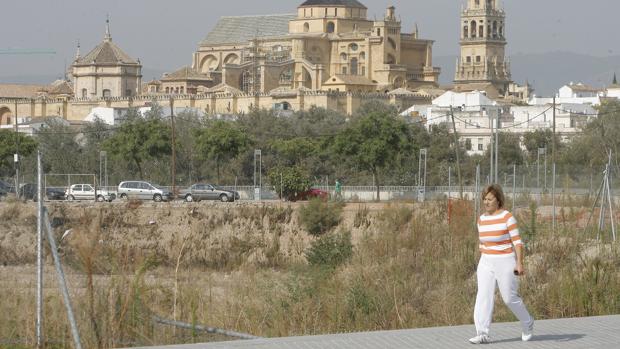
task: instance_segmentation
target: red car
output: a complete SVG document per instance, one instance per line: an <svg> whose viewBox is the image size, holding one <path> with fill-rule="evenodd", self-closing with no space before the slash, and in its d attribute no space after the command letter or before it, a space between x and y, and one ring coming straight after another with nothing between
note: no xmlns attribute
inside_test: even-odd
<svg viewBox="0 0 620 349"><path fill-rule="evenodd" d="M304 192L298 194L294 197L292 201L298 201L309 200L315 198L319 198L325 201L329 199L330 195L329 192L320 189L314 188L312 188Z"/></svg>

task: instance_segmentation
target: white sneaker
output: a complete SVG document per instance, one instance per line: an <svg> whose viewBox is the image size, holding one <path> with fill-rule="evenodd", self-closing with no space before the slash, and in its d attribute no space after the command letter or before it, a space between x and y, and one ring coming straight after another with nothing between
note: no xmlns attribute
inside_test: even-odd
<svg viewBox="0 0 620 349"><path fill-rule="evenodd" d="M469 342L472 344L485 344L490 343L490 338L489 336L485 334L481 334L469 339Z"/></svg>
<svg viewBox="0 0 620 349"><path fill-rule="evenodd" d="M532 324L526 331L522 332L522 341L526 342L531 340L533 336L533 321Z"/></svg>

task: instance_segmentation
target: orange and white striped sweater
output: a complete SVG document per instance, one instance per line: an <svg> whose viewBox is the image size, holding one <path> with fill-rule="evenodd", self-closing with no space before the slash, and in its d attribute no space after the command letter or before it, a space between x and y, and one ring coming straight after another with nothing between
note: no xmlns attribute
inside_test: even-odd
<svg viewBox="0 0 620 349"><path fill-rule="evenodd" d="M499 210L496 214L492 215L483 214L478 220L478 227L480 243L480 252L487 255L508 255L514 253L513 245L516 246L523 244L520 238L516 220L511 213L506 210Z"/></svg>

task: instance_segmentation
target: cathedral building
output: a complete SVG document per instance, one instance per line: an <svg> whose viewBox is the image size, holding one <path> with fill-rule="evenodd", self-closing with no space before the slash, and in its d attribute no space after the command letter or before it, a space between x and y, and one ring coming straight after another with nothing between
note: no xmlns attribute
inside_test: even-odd
<svg viewBox="0 0 620 349"><path fill-rule="evenodd" d="M505 58L506 36L506 18L504 10L498 4L499 0L468 0L467 8L461 12L461 34L460 38L461 54L456 63L456 72L454 81L455 91L471 91L476 90L485 91L489 97L494 98L509 96L511 88L511 80L510 65Z"/></svg>
<svg viewBox="0 0 620 349"><path fill-rule="evenodd" d="M419 39L417 29L410 33L403 33L400 20L394 7L388 8L383 19L373 21L367 18L367 8L357 0L307 0L299 6L296 14L231 17L222 17L215 27L200 44L193 56L192 70L208 76L212 79L210 91L235 89L247 94L268 93L274 91L301 90L353 92L387 92L401 88L436 87L440 69L432 66L432 40Z"/></svg>
<svg viewBox="0 0 620 349"><path fill-rule="evenodd" d="M106 32L103 41L86 55L81 57L79 44L76 57L71 67L71 73L73 80L74 97L82 99L102 99L114 97L133 97L141 93L141 71L142 67L139 60L135 60L128 55L113 42L110 32L109 20L106 20Z"/></svg>

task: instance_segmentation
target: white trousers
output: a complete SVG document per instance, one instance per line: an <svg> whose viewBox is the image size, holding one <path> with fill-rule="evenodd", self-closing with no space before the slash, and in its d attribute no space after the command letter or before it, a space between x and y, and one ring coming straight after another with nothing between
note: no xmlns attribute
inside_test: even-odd
<svg viewBox="0 0 620 349"><path fill-rule="evenodd" d="M534 320L530 315L518 293L519 282L518 277L514 275L514 271L516 262L514 254L505 256L488 256L483 253L478 264L477 273L478 289L474 313L474 320L478 336L483 333L488 336L493 313L495 288L497 283L504 302L519 320L524 332L532 329Z"/></svg>

